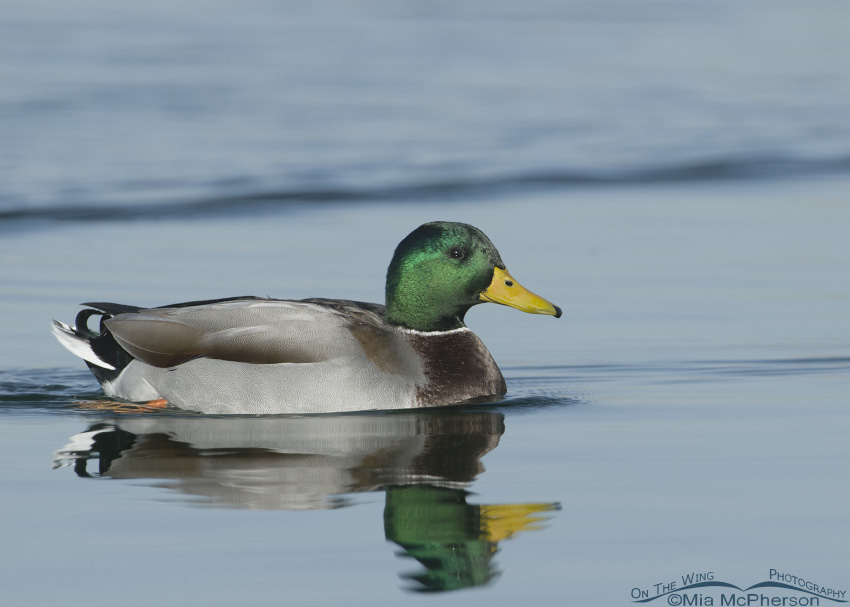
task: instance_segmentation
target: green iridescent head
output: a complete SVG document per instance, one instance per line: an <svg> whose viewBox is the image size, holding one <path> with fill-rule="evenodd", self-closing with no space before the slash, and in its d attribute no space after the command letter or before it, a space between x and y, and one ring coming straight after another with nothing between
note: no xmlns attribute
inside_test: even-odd
<svg viewBox="0 0 850 607"><path fill-rule="evenodd" d="M509 275L496 248L485 234L471 225L451 222L433 222L422 225L406 237L397 247L387 273L385 320L390 324L402 326L420 331L443 331L464 327L464 316L472 306L487 301L508 305L527 312L560 316L560 309L525 289Z"/></svg>

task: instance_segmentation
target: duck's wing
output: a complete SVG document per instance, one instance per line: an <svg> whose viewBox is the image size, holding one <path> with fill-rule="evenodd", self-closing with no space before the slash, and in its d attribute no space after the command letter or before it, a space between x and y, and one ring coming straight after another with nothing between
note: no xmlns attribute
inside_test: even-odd
<svg viewBox="0 0 850 607"><path fill-rule="evenodd" d="M304 300L238 299L133 311L120 313L105 321L106 327L123 349L142 362L158 367L172 367L199 357L256 364L309 363L325 361L361 350L357 336L364 331L379 334L383 332L383 306L343 300Z"/></svg>

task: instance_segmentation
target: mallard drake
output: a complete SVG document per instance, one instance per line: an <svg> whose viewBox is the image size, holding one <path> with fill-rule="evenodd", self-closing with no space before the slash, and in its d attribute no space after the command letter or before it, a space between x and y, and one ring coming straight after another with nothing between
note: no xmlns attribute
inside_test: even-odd
<svg viewBox="0 0 850 607"><path fill-rule="evenodd" d="M495 246L483 232L468 224L435 221L418 227L398 245L387 272L385 305L333 299L285 300L249 297L190 302L148 309L114 303L86 303L76 318L76 327L54 320L52 332L67 349L85 360L107 396L137 402L163 400L179 408L213 414L295 414L432 407L507 393L503 375L481 340L463 323L466 312L477 303L495 302L530 313L561 317L561 309L521 286L508 272ZM99 332L88 327L91 316L100 317Z"/></svg>

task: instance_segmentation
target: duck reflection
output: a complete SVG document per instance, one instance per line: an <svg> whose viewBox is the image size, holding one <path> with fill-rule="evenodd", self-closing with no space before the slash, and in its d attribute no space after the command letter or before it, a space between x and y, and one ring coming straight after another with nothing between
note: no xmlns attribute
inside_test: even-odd
<svg viewBox="0 0 850 607"><path fill-rule="evenodd" d="M384 525L386 537L425 566L425 572L406 575L422 591L450 590L486 584L497 575L492 560L500 542L522 531L536 529L558 504L468 505L466 487L484 470L480 459L497 446L505 428L503 414L486 411L429 412L277 418L226 418L170 416L132 417L93 424L55 454L54 466L71 465L78 476L126 479L153 479L200 505L234 508L293 510L337 508L352 504L354 493L385 491Z"/></svg>

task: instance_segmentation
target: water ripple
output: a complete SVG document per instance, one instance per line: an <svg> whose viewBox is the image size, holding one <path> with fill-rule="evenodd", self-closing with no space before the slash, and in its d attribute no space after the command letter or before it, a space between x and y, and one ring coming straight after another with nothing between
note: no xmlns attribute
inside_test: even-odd
<svg viewBox="0 0 850 607"><path fill-rule="evenodd" d="M819 356L806 358L709 360L644 362L638 363L507 367L503 369L509 388L508 396L492 399L482 399L464 407L495 409L514 412L526 412L598 401L608 387L628 385L665 384L729 381L733 379L768 377L772 376L846 374L850 371L850 356ZM85 370L54 369L0 370L0 412L13 413L68 412L80 413L79 401L97 400L104 398L96 383ZM167 410L163 414L188 414L175 409Z"/></svg>
<svg viewBox="0 0 850 607"><path fill-rule="evenodd" d="M62 202L34 206L14 199L0 200L0 229L25 223L35 225L52 222L120 221L135 219L175 219L214 216L227 216L279 211L306 205L414 201L436 201L461 197L487 197L504 192L517 193L565 189L570 187L609 186L738 180L844 173L850 171L850 156L840 156L818 159L792 159L773 156L707 159L693 163L607 172L596 172L565 169L483 177L472 176L438 179L426 182L412 182L380 187L317 186L271 189L249 179L237 179L242 191L227 195L199 196L173 200L158 196L158 202L145 202L145 183L137 183L129 192L96 194L88 201L63 198ZM186 183L185 190L210 190L210 185ZM138 190L138 199L134 198L133 189ZM110 202L98 202L95 198L102 198Z"/></svg>

